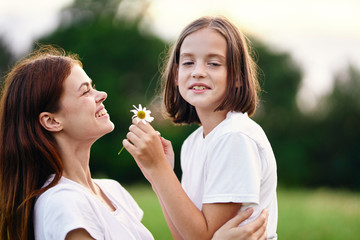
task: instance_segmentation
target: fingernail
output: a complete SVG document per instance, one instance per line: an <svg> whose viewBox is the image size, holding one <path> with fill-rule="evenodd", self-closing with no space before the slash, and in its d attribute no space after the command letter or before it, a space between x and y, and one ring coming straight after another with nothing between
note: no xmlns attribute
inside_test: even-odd
<svg viewBox="0 0 360 240"><path fill-rule="evenodd" d="M245 211L249 213L251 213L253 210L254 209L250 207L245 210Z"/></svg>

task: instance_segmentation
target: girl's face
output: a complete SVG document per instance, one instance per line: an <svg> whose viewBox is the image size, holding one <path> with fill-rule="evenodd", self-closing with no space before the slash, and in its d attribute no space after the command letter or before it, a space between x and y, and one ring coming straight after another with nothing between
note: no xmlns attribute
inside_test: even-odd
<svg viewBox="0 0 360 240"><path fill-rule="evenodd" d="M63 127L63 133L73 139L84 140L95 140L104 135L110 132L114 129L114 125L111 121L103 104L103 102L107 97L106 93L95 90L91 80L80 66L74 65L72 68L71 73L65 81L64 84L64 91L60 101L60 110L55 114L60 121Z"/></svg>
<svg viewBox="0 0 360 240"><path fill-rule="evenodd" d="M197 111L213 112L221 103L224 100L227 86L227 64L226 60L227 44L225 39L222 35L215 31L210 29L204 28L192 33L185 38L180 49L180 55L177 79L176 79L180 94L187 102L195 107Z"/></svg>

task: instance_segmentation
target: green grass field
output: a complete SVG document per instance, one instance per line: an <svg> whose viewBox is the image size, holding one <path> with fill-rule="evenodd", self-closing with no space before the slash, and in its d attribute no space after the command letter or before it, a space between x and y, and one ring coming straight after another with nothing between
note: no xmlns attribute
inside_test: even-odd
<svg viewBox="0 0 360 240"><path fill-rule="evenodd" d="M311 190L301 190L278 188L278 195L279 216L278 227L279 240L335 240L360 239L360 193L355 193L344 191L337 191L325 189ZM135 185L125 187L132 195L144 211L143 223L152 233L156 240L165 240L172 239L156 196L149 185Z"/></svg>

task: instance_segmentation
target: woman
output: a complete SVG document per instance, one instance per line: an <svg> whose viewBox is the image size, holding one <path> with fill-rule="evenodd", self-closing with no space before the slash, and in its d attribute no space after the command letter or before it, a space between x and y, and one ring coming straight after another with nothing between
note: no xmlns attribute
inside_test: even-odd
<svg viewBox="0 0 360 240"><path fill-rule="evenodd" d="M1 100L0 117L0 239L120 239L153 239L152 235L141 223L142 211L127 191L118 182L111 180L92 180L89 166L90 150L93 142L114 129L103 103L107 96L105 92L97 91L83 69L81 63L75 55L65 55L64 51L48 47L43 47L18 63L7 76ZM256 224L250 225L243 232L251 232L250 236L260 236L265 230L266 212ZM234 231L228 224L226 232Z"/></svg>

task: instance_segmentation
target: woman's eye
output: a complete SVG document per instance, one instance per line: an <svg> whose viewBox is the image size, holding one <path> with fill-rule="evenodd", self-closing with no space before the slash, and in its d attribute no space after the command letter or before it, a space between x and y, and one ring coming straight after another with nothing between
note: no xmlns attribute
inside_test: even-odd
<svg viewBox="0 0 360 240"><path fill-rule="evenodd" d="M90 90L90 88L88 89L85 91L84 91L82 95L86 95L86 94L90 93L91 88Z"/></svg>

